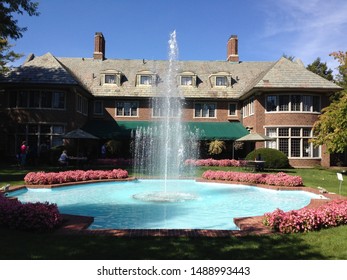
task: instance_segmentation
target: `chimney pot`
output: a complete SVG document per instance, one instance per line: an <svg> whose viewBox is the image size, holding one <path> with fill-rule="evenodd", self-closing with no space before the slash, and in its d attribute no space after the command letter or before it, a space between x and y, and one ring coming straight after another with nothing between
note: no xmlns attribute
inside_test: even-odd
<svg viewBox="0 0 347 280"><path fill-rule="evenodd" d="M93 55L94 59L103 60L105 59L105 39L102 33L103 32L97 32L95 33L94 42L94 51Z"/></svg>
<svg viewBox="0 0 347 280"><path fill-rule="evenodd" d="M231 35L228 41L227 46L227 61L234 62L239 62L238 49L238 36L236 35Z"/></svg>

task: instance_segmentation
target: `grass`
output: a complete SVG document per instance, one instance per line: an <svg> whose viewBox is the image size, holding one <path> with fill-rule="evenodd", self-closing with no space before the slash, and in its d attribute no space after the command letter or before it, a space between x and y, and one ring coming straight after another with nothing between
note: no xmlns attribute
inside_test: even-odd
<svg viewBox="0 0 347 280"><path fill-rule="evenodd" d="M15 231L6 229L0 229L1 243L0 259L42 259L46 260L65 259L127 259L131 260L140 259L247 259L263 260L276 259L290 260L299 259L325 260L336 259L347 259L347 226L322 230L317 232L284 235L276 234L265 236L258 236L252 235L244 237L216 238L174 238L170 237L120 238L101 236L87 236L59 235L52 233L35 233ZM313 169L293 169L283 170L293 175L302 176L305 186L322 187L332 192L338 192L338 183L335 170L315 168ZM39 171L43 169L47 171L57 171L57 167L48 167L23 169L13 166L3 166L0 170L0 187L7 182L13 185L23 184L23 178L28 171ZM200 176L206 169L241 170L234 168L199 167L195 175ZM347 195L346 185L342 185L343 195Z"/></svg>
<svg viewBox="0 0 347 280"><path fill-rule="evenodd" d="M295 259L320 260L347 259L347 239L343 237L347 236L347 226L343 226L334 228L303 234L282 235L276 234L264 236L258 236L252 235L243 237L213 238L181 238L165 237L127 238L99 236L83 236L27 233L2 229L0 233L2 241L0 259L42 259L46 260L71 259L119 259L126 260L153 259L172 260L176 259L203 260L211 259L218 260L228 259L233 260L243 259L252 260L291 260Z"/></svg>

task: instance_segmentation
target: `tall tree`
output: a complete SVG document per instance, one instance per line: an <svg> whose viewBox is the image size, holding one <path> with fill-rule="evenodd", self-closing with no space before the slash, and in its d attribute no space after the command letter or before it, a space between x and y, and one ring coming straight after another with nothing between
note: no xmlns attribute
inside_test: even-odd
<svg viewBox="0 0 347 280"><path fill-rule="evenodd" d="M10 50L12 46L9 42L9 39L16 40L22 37L27 28L18 26L18 21L14 17L15 14L24 15L22 14L26 13L30 16L35 16L39 15L38 10L38 3L30 0L0 0L0 23L1 21L0 30L0 73L8 70L7 64L22 56Z"/></svg>
<svg viewBox="0 0 347 280"><path fill-rule="evenodd" d="M338 68L339 73L338 78L338 84L345 89L335 96L331 104L322 110L322 114L315 123L313 129L316 137L311 141L316 145L320 145L325 144L329 152L334 153L341 153L347 151L347 52L338 51L331 54L340 64Z"/></svg>
<svg viewBox="0 0 347 280"><path fill-rule="evenodd" d="M330 81L333 81L333 74L332 76L333 70L329 69L328 68L326 63L321 62L321 60L319 57L311 64L309 64L306 68L312 72L317 74L322 77Z"/></svg>

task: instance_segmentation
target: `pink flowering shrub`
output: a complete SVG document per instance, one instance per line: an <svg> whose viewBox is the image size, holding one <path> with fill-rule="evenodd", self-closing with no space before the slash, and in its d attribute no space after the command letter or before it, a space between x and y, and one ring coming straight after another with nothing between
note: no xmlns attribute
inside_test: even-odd
<svg viewBox="0 0 347 280"><path fill-rule="evenodd" d="M263 184L281 186L302 186L303 184L302 178L299 176L290 176L283 172L280 172L276 174L247 173L242 172L222 171L218 171L206 170L202 175L203 178L209 180L221 180L239 182L249 183L256 184Z"/></svg>
<svg viewBox="0 0 347 280"><path fill-rule="evenodd" d="M53 229L61 224L63 219L60 213L56 204L51 204L47 202L43 203L38 202L36 203L22 203L15 199L9 199L0 194L0 227L7 227L7 228L24 230L33 231L47 231Z"/></svg>
<svg viewBox="0 0 347 280"><path fill-rule="evenodd" d="M126 170L118 169L111 170L90 170L86 171L80 170L76 170L60 172L31 172L27 174L24 178L25 183L29 185L43 185L58 184L72 182L76 182L93 180L112 179L123 179L128 177L128 173Z"/></svg>
<svg viewBox="0 0 347 280"><path fill-rule="evenodd" d="M246 165L246 161L241 160L227 159L217 160L210 158L208 159L200 159L196 160L192 159L188 159L185 161L185 165L196 166L218 166L229 167L227 166L234 167L241 167Z"/></svg>
<svg viewBox="0 0 347 280"><path fill-rule="evenodd" d="M274 230L283 233L290 233L305 232L317 230L324 228L334 227L347 224L347 200L334 200L323 205L315 209L304 208L299 210L294 210L287 212L278 209L270 213L265 213L263 224L270 227Z"/></svg>

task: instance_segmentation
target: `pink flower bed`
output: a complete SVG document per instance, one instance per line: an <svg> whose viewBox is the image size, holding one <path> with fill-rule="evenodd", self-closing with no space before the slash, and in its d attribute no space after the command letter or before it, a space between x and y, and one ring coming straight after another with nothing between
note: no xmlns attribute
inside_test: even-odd
<svg viewBox="0 0 347 280"><path fill-rule="evenodd" d="M50 230L60 225L63 219L58 209L56 204L42 203L22 203L15 199L9 199L0 194L0 227L5 227L13 229L27 230L34 231L45 231Z"/></svg>
<svg viewBox="0 0 347 280"><path fill-rule="evenodd" d="M264 219L264 224L271 227L274 230L283 233L292 233L312 231L324 228L334 227L347 224L347 200L336 200L327 203L315 209L304 208L299 210L294 210L287 212L278 209L270 213L266 213Z"/></svg>
<svg viewBox="0 0 347 280"><path fill-rule="evenodd" d="M229 166L236 167L245 166L246 162L246 161L241 160L227 159L217 160L210 158L208 159L197 159L199 160L192 159L188 159L185 161L185 165L198 166L225 166L225 167Z"/></svg>
<svg viewBox="0 0 347 280"><path fill-rule="evenodd" d="M128 178L128 173L126 170L118 169L114 169L112 170L87 170L89 171L78 170L59 172L31 172L27 174L24 178L25 183L29 185L43 185L58 184L72 182L87 181L91 180L112 179L121 179Z"/></svg>
<svg viewBox="0 0 347 280"><path fill-rule="evenodd" d="M216 171L208 170L203 173L202 176L204 179L211 180L221 180L239 182L249 183L256 184L263 184L279 186L302 186L303 184L302 178L299 176L292 176L285 174L287 173L280 172L276 174L271 174L249 173L240 172L224 171Z"/></svg>

